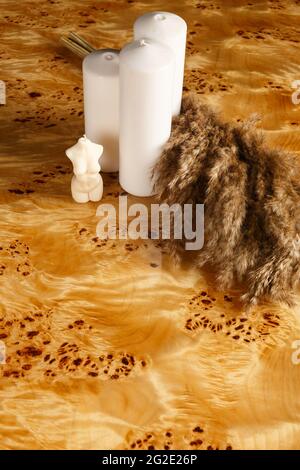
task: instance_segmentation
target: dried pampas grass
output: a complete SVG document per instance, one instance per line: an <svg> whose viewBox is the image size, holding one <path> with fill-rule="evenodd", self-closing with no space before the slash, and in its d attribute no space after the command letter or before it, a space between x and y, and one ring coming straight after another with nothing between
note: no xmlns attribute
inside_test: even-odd
<svg viewBox="0 0 300 470"><path fill-rule="evenodd" d="M233 287L238 283L244 283L246 291L242 298L247 304L254 304L265 298L283 301L290 303L292 291L300 281L300 174L299 163L294 156L281 150L274 150L267 147L251 122L240 126L224 123L207 107L201 104L196 96L190 95L183 99L182 114L173 120L172 134L154 170L156 177L155 186L159 202L168 204L203 203L205 208L205 244L194 259L198 267L212 266L216 273L216 280L220 289ZM182 256L186 239L178 240L172 239L169 243L172 251L177 256Z"/></svg>

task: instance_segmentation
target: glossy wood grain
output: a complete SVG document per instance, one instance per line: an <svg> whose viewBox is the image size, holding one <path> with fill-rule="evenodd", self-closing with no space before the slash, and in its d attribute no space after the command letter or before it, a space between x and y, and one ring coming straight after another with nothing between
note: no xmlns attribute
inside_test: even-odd
<svg viewBox="0 0 300 470"><path fill-rule="evenodd" d="M127 448L192 449L296 449L300 447L300 366L292 355L300 334L299 305L289 308L269 303L258 307L247 316L238 299L239 292L219 292L211 280L190 267L174 267L158 241L102 241L96 238L96 202L80 205L73 202L70 193L71 167L63 152L83 133L83 109L80 61L59 44L60 36L74 30L97 47L119 48L132 38L132 25L137 16L147 11L159 9L175 12L185 18L189 29L185 83L185 90L194 90L228 121L243 120L255 112L261 115L260 127L271 145L300 152L300 106L292 103L292 82L300 78L300 1L209 0L161 1L27 0L20 2L0 0L1 11L0 38L0 78L7 84L7 104L0 107L0 274L1 288L0 339L6 347L6 365L0 365L0 449L123 449ZM105 175L104 201L117 205L120 192L116 175Z"/></svg>

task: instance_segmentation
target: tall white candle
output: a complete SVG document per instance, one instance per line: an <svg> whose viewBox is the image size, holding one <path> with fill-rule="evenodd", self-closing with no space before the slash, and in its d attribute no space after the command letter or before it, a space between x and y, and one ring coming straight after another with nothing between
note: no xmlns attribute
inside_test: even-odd
<svg viewBox="0 0 300 470"><path fill-rule="evenodd" d="M124 47L120 54L120 183L123 189L136 196L149 196L154 192L151 177L152 168L160 154L162 147L170 137L172 114L172 87L174 71L174 54L170 48L156 41L149 39L143 39L133 42Z"/></svg>
<svg viewBox="0 0 300 470"><path fill-rule="evenodd" d="M88 139L97 144L103 145L104 150L100 162L102 171L107 172L118 171L119 167L119 80L119 51L112 49L104 49L93 52L86 56L83 62L84 115L85 121L85 133Z"/></svg>
<svg viewBox="0 0 300 470"><path fill-rule="evenodd" d="M134 24L134 38L137 40L141 38L150 38L161 42L170 47L173 51L175 55L175 67L173 97L173 115L178 115L180 112L181 104L184 73L185 53L186 46L187 24L182 18L172 13L158 11L156 12L147 13L137 19Z"/></svg>

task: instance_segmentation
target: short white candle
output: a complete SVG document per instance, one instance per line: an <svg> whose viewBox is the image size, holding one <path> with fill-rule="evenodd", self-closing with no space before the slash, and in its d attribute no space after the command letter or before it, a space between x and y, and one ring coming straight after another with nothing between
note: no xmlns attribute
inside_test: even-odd
<svg viewBox="0 0 300 470"><path fill-rule="evenodd" d="M122 49L120 55L120 185L131 194L138 196L150 196L153 192L153 184L151 178L152 167L159 156L163 146L170 136L172 115L172 87L174 71L174 54L170 48L156 41L149 39L142 39L129 44Z"/></svg>
<svg viewBox="0 0 300 470"><path fill-rule="evenodd" d="M119 132L119 51L112 49L103 49L89 54L85 58L83 63L84 114L85 122L85 133L88 139L97 144L103 145L104 150L101 159L101 169L105 172L111 172L118 171L119 167L119 150L118 146Z"/></svg>
<svg viewBox="0 0 300 470"><path fill-rule="evenodd" d="M172 13L158 11L156 12L147 13L137 19L134 24L134 38L137 40L141 38L150 38L161 42L170 47L173 51L175 55L175 69L173 89L173 115L179 115L181 106L184 73L185 53L186 46L187 24L183 19L177 15Z"/></svg>

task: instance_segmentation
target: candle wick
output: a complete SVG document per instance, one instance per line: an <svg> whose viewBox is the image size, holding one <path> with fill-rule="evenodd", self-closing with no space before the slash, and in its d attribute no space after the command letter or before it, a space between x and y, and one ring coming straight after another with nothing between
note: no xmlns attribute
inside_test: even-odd
<svg viewBox="0 0 300 470"><path fill-rule="evenodd" d="M143 46L147 45L147 43L145 39L141 39L139 42L139 46Z"/></svg>
<svg viewBox="0 0 300 470"><path fill-rule="evenodd" d="M162 14L156 14L155 17L155 19L161 21L166 20L166 16Z"/></svg>

